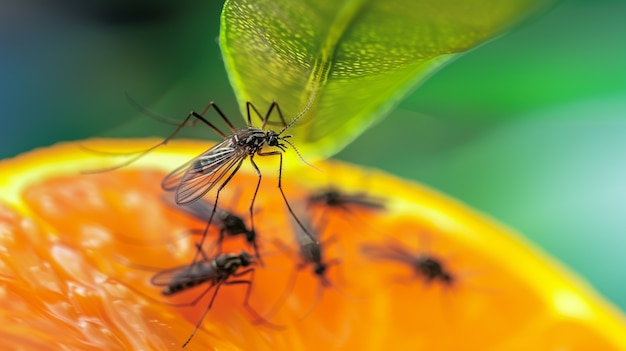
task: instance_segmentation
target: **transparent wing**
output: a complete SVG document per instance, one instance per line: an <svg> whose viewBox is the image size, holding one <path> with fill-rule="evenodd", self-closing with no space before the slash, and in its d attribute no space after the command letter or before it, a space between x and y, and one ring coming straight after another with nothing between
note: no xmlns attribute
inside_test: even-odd
<svg viewBox="0 0 626 351"><path fill-rule="evenodd" d="M187 279L191 281L194 279L194 275L191 274L192 268L188 265L183 265L185 266L180 266L161 271L152 276L150 281L153 285L158 286L168 286L177 283L183 282Z"/></svg>
<svg viewBox="0 0 626 351"><path fill-rule="evenodd" d="M162 180L161 185L162 189L166 191L175 191L179 184L183 176L187 170L195 160L197 158L194 158L184 164L180 166L170 173ZM202 155L198 156L199 157Z"/></svg>
<svg viewBox="0 0 626 351"><path fill-rule="evenodd" d="M213 210L213 204L208 201L203 199L183 205L178 205L175 200L175 196L168 194L163 194L161 198L162 198L163 202L172 208L178 211L181 211L202 221L208 221L208 217ZM218 206L215 211L217 215L223 210ZM220 216L215 216L214 221L218 220Z"/></svg>
<svg viewBox="0 0 626 351"><path fill-rule="evenodd" d="M201 155L175 170L167 176L165 178L162 183L162 188L167 191L175 191L175 200L178 205L188 204L195 201L203 196L222 180L227 173L234 167L239 168L241 164L247 155L244 149L233 147L231 140L227 140L210 149Z"/></svg>
<svg viewBox="0 0 626 351"><path fill-rule="evenodd" d="M414 254L409 251L398 243L394 242L390 242L385 245L381 245L367 244L361 246L361 251L366 255L373 259L381 260L385 260L412 263L415 259Z"/></svg>
<svg viewBox="0 0 626 351"><path fill-rule="evenodd" d="M194 172L190 167L176 190L176 203L180 205L185 205L197 200L203 196L222 180L225 175L234 167L238 169L247 156L247 153L237 153L230 159L219 164L219 167L209 173L203 171L199 172Z"/></svg>
<svg viewBox="0 0 626 351"><path fill-rule="evenodd" d="M218 156L223 156L234 151L233 149L232 140L229 138L215 145L206 151L177 168L166 176L162 181L161 185L163 190L168 191L175 191L178 187L187 171L200 159L214 154Z"/></svg>
<svg viewBox="0 0 626 351"><path fill-rule="evenodd" d="M375 197L368 195L364 193L360 193L358 194L348 194L344 195L344 203L354 204L363 207L373 209L385 209L385 199L380 197Z"/></svg>
<svg viewBox="0 0 626 351"><path fill-rule="evenodd" d="M214 269L208 264L194 263L196 264L179 266L169 269L161 271L152 276L151 283L156 286L188 285L193 285L190 283L194 282L197 284L202 282L211 280L215 278Z"/></svg>

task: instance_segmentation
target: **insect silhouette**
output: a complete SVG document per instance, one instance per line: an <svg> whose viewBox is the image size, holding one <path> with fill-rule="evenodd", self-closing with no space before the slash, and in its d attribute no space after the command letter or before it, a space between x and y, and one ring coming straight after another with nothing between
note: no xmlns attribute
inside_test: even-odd
<svg viewBox="0 0 626 351"><path fill-rule="evenodd" d="M221 244L226 237L244 236L246 241L251 245L255 253L256 258L262 265L262 260L258 249L256 232L246 226L244 220L235 214L228 211L219 206L215 211L213 223L219 228L219 236L216 242L218 253L221 253ZM162 199L166 204L173 208L184 212L200 220L208 222L208 216L213 210L213 205L207 200L203 199L184 205L177 205L171 196L163 195ZM194 234L204 234L204 230L189 230Z"/></svg>
<svg viewBox="0 0 626 351"><path fill-rule="evenodd" d="M282 329L282 327L272 324L259 315L249 304L250 295L254 278L255 268L249 267L253 262L253 257L244 251L237 254L229 253L221 254L210 260L204 253L199 245L197 247L204 259L196 261L189 265L179 266L158 272L151 279L151 283L156 286L163 286L162 295L169 296L190 289L205 283L209 283L208 287L197 297L189 303L176 305L193 306L211 290L214 289L209 304L201 316L194 329L182 346L184 348L191 340L199 328L203 320L211 308L222 285L247 285L246 292L243 303L244 307L256 318L256 322L261 322L275 329ZM249 275L249 279L239 279L245 275ZM247 268L242 270L239 268Z"/></svg>
<svg viewBox="0 0 626 351"><path fill-rule="evenodd" d="M306 200L309 207L317 205L323 205L329 208L340 209L350 213L352 207L356 207L364 209L377 210L381 210L385 209L384 200L380 198L370 196L364 193L346 194L334 188L329 188L313 194Z"/></svg>
<svg viewBox="0 0 626 351"><path fill-rule="evenodd" d="M415 275L419 278L426 284L430 284L437 281L451 287L455 281L455 277L444 265L440 260L426 253L415 253L400 243L395 241L390 241L385 244L362 244L361 249L362 253L372 259L396 262L411 266Z"/></svg>
<svg viewBox="0 0 626 351"><path fill-rule="evenodd" d="M282 135L285 131L300 119L311 107L315 97L316 84L314 85L310 100L304 109L287 124L277 102L272 102L264 118L252 103L247 102L247 127L237 130L228 119L212 101L201 114L191 112L183 124L192 117L199 119L224 139L224 140L190 161L179 167L165 177L162 182L162 189L175 192L175 202L179 205L189 204L201 198L212 189L217 187L214 201L205 232L200 242L202 246L209 228L216 211L220 193L237 172L246 158L249 160L257 175L258 179L249 208L251 227L254 231L254 205L263 176L254 160L254 156L279 156L278 188L291 215L310 238L314 239L297 217L291 207L283 190L282 185L283 152L287 151L287 145L291 146L298 155L297 148L289 141L290 135ZM227 136L202 116L212 105L233 134ZM277 132L272 130L265 130L271 115L275 109L284 127ZM262 120L261 128L254 127L252 123L252 111ZM264 146L275 147L273 151L264 151Z"/></svg>

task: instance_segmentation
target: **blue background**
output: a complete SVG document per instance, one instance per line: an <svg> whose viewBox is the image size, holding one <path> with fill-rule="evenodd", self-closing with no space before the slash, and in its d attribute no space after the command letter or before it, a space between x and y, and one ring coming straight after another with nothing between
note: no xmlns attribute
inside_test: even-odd
<svg viewBox="0 0 626 351"><path fill-rule="evenodd" d="M469 52L439 72L401 104L396 111L340 153L337 158L382 169L402 177L419 181L457 198L516 229L589 280L602 293L626 311L626 233L626 20L626 2L617 0L589 1L559 1L552 9L503 36ZM95 136L134 137L165 135L172 129L140 114L124 95L128 93L142 105L162 115L181 118L192 109L201 109L209 100L216 100L228 116L240 114L224 69L217 43L221 5L218 1L155 1L3 0L0 13L0 158L11 157L36 147ZM184 133L186 137L213 138L212 134L201 128Z"/></svg>

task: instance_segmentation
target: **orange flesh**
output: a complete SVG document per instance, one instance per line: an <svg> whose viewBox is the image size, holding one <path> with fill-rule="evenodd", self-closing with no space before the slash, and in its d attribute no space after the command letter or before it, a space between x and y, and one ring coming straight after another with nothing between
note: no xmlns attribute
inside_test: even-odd
<svg viewBox="0 0 626 351"><path fill-rule="evenodd" d="M256 266L250 305L263 316L278 305L278 311L269 321L285 327L282 331L251 322L254 318L243 306L245 285L222 285L212 308L186 349L195 350L350 350L460 350L588 350L626 350L624 317L568 272L500 226L440 194L378 173L329 162L316 165L322 172L307 168L287 169L283 174L283 187L299 218L310 218L314 228L326 223L320 234L325 261L339 260L326 272L332 286L323 289L317 302L319 283L310 266L298 271L295 287L285 300L280 299L299 261L292 219L276 186L277 162L261 159L263 181L255 205L255 226L265 266ZM121 170L88 175L75 173L104 163L69 144L0 163L0 174L12 174L0 187L6 190L0 212L0 320L4 322L0 335L9 349L75 349L80 350L177 349L187 339L207 307L212 291L192 307L175 307L165 304L193 301L208 285L169 297L160 296L160 289L149 283L153 272L139 266L166 269L191 263L197 238L184 233L191 228L203 229L205 224L167 206L161 200L160 182L166 172L200 153L205 144L179 143ZM437 281L427 285L408 264L374 260L361 253L361 244L385 245L394 239L416 255L427 254L437 258L455 279L449 286ZM303 205L308 197L330 184L347 193L365 192L386 199L387 210L379 211L350 207L350 211ZM239 172L220 195L220 206L249 221L248 211L257 177L248 167ZM226 240L222 252L252 251L241 236ZM151 140L134 146L108 141L98 148L140 149L153 144ZM209 235L214 239L218 232L212 227Z"/></svg>

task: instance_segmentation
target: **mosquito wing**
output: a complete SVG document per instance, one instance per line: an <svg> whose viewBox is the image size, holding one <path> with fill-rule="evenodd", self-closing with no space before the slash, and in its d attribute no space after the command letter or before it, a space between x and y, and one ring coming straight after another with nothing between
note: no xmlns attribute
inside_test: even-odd
<svg viewBox="0 0 626 351"><path fill-rule="evenodd" d="M396 243L390 243L386 245L375 244L367 245L362 245L361 248L362 253L368 256L373 259L393 261L409 263L413 262L415 259L414 255L409 251Z"/></svg>
<svg viewBox="0 0 626 351"><path fill-rule="evenodd" d="M162 188L167 191L175 191L175 200L178 205L187 204L192 202L202 197L216 185L220 183L224 176L234 167L237 167L232 173L236 172L247 155L245 150L234 145L231 139L227 139L221 143L216 145L199 156L170 173L162 182Z"/></svg>
<svg viewBox="0 0 626 351"><path fill-rule="evenodd" d="M197 157L193 159L180 166L170 173L162 180L161 185L162 189L166 191L171 191L169 192L175 191L179 184L183 176L187 170L196 159ZM198 156L199 157L202 155Z"/></svg>
<svg viewBox="0 0 626 351"><path fill-rule="evenodd" d="M204 265L201 261L193 264L180 266L161 271L152 276L151 283L156 286L191 286L200 284L200 283L214 279L214 270L208 263Z"/></svg>
<svg viewBox="0 0 626 351"><path fill-rule="evenodd" d="M188 215L192 216L202 221L208 221L209 214L213 212L213 206L210 202L203 199L183 205L176 204L175 200L175 196L168 194L163 194L162 198L163 202L172 208L178 211L181 211ZM225 211L218 206L216 209L216 215L223 211ZM215 220L219 219L221 216L216 216Z"/></svg>

